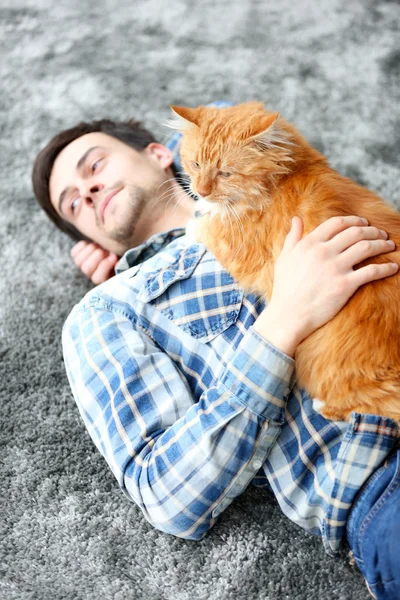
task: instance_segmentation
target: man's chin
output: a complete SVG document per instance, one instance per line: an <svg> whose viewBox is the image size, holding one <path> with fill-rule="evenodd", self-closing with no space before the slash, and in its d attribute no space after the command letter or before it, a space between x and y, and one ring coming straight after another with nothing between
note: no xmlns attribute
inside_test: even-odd
<svg viewBox="0 0 400 600"><path fill-rule="evenodd" d="M107 238L112 242L116 242L130 248L133 241L135 226L128 227L126 222L124 223L115 223L115 221L109 229L106 227L104 232Z"/></svg>
<svg viewBox="0 0 400 600"><path fill-rule="evenodd" d="M104 224L104 233L110 240L121 244L126 248L130 248L136 245L135 238L135 230L141 231L140 221L143 221L143 212L147 199L144 195L138 195L133 198L133 194L126 196L125 190L121 190L114 198L114 202L109 212L106 216Z"/></svg>

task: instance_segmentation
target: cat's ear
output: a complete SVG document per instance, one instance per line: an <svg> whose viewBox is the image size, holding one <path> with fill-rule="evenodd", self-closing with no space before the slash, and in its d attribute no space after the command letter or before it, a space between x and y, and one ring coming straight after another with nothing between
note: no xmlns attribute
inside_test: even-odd
<svg viewBox="0 0 400 600"><path fill-rule="evenodd" d="M199 116L199 108L180 107L171 105L170 107L173 113L171 117L167 122L166 125L171 128L180 131L186 131L194 126L198 126Z"/></svg>
<svg viewBox="0 0 400 600"><path fill-rule="evenodd" d="M248 140L253 144L262 149L267 148L274 144L280 137L280 133L276 124L279 117L279 113L271 113L259 121L256 128L253 128L252 133Z"/></svg>

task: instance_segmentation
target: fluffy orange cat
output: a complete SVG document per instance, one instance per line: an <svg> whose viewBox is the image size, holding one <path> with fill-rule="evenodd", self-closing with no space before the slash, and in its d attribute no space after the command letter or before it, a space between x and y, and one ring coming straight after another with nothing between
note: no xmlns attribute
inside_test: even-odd
<svg viewBox="0 0 400 600"><path fill-rule="evenodd" d="M307 142L292 125L265 109L262 103L250 102L238 106L221 109L201 106L197 108L171 107L175 113L173 126L183 132L181 155L183 167L190 176L192 191L200 197L199 208L205 213L196 220L196 238L205 244L242 287L269 298L272 291L274 264L280 253L294 215L303 218L305 235L331 217L339 215L358 215L367 219L369 223L387 232L396 245L400 248L400 215L373 192L340 175L329 166L327 159ZM296 350L296 371L298 384L324 404L321 412L327 419L348 420L352 411L382 415L400 421L400 278L396 275L361 287L336 317L304 340ZM394 250L361 263L400 262L400 251Z"/></svg>

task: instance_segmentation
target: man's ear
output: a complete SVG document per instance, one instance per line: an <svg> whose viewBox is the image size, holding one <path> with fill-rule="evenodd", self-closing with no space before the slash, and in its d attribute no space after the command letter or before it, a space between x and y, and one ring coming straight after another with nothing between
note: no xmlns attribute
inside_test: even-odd
<svg viewBox="0 0 400 600"><path fill-rule="evenodd" d="M173 162L173 155L171 151L165 146L159 143L153 142L148 145L145 149L145 152L152 158L156 160L163 169L169 168Z"/></svg>

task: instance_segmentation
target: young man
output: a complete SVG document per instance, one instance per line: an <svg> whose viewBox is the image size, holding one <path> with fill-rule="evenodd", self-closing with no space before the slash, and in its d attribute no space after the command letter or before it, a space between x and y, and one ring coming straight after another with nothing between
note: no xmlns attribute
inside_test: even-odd
<svg viewBox="0 0 400 600"><path fill-rule="evenodd" d="M32 178L37 199L53 221L75 239L84 239L75 256L87 252L79 265L95 282L106 280L119 255L116 276L91 291L72 311L63 329L63 346L67 373L77 405L94 443L107 461L124 493L139 505L146 518L158 529L188 539L200 539L214 524L221 512L252 483L271 488L285 514L309 532L321 536L327 553L334 554L344 538L349 543L357 563L377 598L388 600L400 597L400 564L397 546L400 535L400 456L398 428L394 422L378 416L353 414L350 423L330 423L313 410L312 399L295 384L293 357L298 343L336 315L359 286L397 272L390 264L352 269L365 258L393 249L385 234L357 217L333 218L302 239L302 219L295 218L276 266L273 294L267 307L252 294L244 294L204 246L190 243L184 234L196 204L174 178L172 149L157 143L140 124L103 121L82 125L57 135L38 156Z"/></svg>

